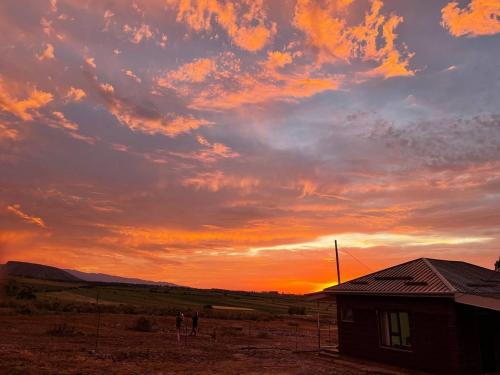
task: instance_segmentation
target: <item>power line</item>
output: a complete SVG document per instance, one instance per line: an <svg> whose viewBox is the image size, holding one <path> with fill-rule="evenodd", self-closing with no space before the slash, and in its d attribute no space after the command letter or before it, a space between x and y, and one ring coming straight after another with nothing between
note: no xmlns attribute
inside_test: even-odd
<svg viewBox="0 0 500 375"><path fill-rule="evenodd" d="M355 260L366 268L371 272L374 272L374 270L365 263L363 262L359 259L346 250L344 249L342 249L342 251L350 256Z"/></svg>

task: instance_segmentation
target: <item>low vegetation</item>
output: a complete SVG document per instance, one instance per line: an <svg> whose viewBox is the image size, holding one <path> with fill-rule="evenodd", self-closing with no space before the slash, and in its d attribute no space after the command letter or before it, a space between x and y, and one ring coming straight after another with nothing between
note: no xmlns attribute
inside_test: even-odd
<svg viewBox="0 0 500 375"><path fill-rule="evenodd" d="M141 332L151 332L153 331L154 323L149 319L143 316L137 318L132 328L133 330Z"/></svg>
<svg viewBox="0 0 500 375"><path fill-rule="evenodd" d="M188 317L197 311L207 318L229 320L267 321L281 319L287 315L303 316L316 311L316 304L306 301L302 296L282 294L274 292L261 293L210 289L205 290L180 287L154 287L141 285L63 282L21 278L13 278L5 282L3 291L6 298L0 299L0 307L9 308L16 313L25 314L66 313L105 313L150 316L175 316L180 310ZM328 306L323 306L324 312L331 311ZM96 303L98 294L100 303Z"/></svg>
<svg viewBox="0 0 500 375"><path fill-rule="evenodd" d="M48 329L46 333L51 336L64 337L71 337L76 336L80 333L76 330L76 328L72 326L65 323L61 323L63 324L57 324L52 327Z"/></svg>
<svg viewBox="0 0 500 375"><path fill-rule="evenodd" d="M288 310L288 314L293 315L306 315L306 307L304 306L290 306Z"/></svg>

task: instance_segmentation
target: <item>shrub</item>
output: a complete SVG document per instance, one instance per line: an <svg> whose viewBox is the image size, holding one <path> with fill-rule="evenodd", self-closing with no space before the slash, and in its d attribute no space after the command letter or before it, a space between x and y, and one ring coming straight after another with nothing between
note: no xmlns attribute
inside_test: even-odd
<svg viewBox="0 0 500 375"><path fill-rule="evenodd" d="M18 291L16 297L17 299L28 300L32 300L36 299L36 296L31 288L25 287Z"/></svg>
<svg viewBox="0 0 500 375"><path fill-rule="evenodd" d="M16 308L16 313L22 314L25 315L30 315L34 312L31 306L23 304L21 305L16 305L15 310Z"/></svg>
<svg viewBox="0 0 500 375"><path fill-rule="evenodd" d="M224 326L220 328L220 331L221 335L226 336L240 336L244 335L244 332L243 327L237 326Z"/></svg>
<svg viewBox="0 0 500 375"><path fill-rule="evenodd" d="M266 339L267 339L271 338L270 334L266 331L259 331L257 334L257 338Z"/></svg>
<svg viewBox="0 0 500 375"><path fill-rule="evenodd" d="M132 328L137 331L144 332L149 332L153 331L153 323L147 318L142 316L137 319L133 327Z"/></svg>
<svg viewBox="0 0 500 375"><path fill-rule="evenodd" d="M65 323L61 323L63 324L58 324L49 329L46 333L49 335L53 336L64 337L70 337L78 335L78 333L75 328Z"/></svg>
<svg viewBox="0 0 500 375"><path fill-rule="evenodd" d="M306 308L303 306L290 306L288 310L288 314L293 315L305 315L306 313Z"/></svg>
<svg viewBox="0 0 500 375"><path fill-rule="evenodd" d="M7 296L12 297L16 296L19 289L18 285L17 284L14 280L10 280L6 283L5 287L5 291L7 295Z"/></svg>

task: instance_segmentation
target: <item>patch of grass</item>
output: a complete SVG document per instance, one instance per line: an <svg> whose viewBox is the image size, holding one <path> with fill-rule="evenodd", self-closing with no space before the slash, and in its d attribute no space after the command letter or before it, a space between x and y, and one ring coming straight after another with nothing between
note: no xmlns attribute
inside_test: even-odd
<svg viewBox="0 0 500 375"><path fill-rule="evenodd" d="M46 335L47 334L51 336L64 337L72 337L76 336L80 334L76 329L75 327L65 324L67 323L61 323L63 324L58 324L46 331Z"/></svg>
<svg viewBox="0 0 500 375"><path fill-rule="evenodd" d="M131 314L137 314L149 316L172 316L181 311L188 315L196 311L203 311L203 315L209 318L236 320L244 320L265 321L281 319L286 315L302 315L307 319L307 311L316 311L316 304L306 301L302 296L270 293L219 290L215 289L195 289L183 287L155 286L96 283L69 283L17 278L3 289L9 300L16 305L24 302L17 300L16 296L22 290L26 290L21 294L26 301L34 296L37 298L31 302L31 308L40 313L54 312L97 313L96 297L99 293L99 310L104 313ZM320 306L321 312L331 314L334 304L328 308L327 304ZM224 306L228 310L218 310L216 306Z"/></svg>

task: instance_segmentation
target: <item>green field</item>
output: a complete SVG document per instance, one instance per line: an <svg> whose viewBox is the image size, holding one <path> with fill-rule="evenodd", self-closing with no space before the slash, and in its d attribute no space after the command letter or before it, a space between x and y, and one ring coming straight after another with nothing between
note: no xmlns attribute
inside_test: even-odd
<svg viewBox="0 0 500 375"><path fill-rule="evenodd" d="M21 278L15 278L6 283L15 291L10 291L10 301L24 299L31 299L31 303L40 309L63 311L95 311L97 298L99 295L99 307L110 312L165 314L173 314L177 311L189 312L202 310L216 317L240 318L247 318L251 316L269 317L292 313L303 315L311 315L317 313L317 304L306 300L303 296L274 293L233 291L210 289L197 289L182 287L177 287L118 284L60 282ZM336 306L327 304L320 304L320 310L322 314L333 314ZM21 290L29 290L28 297L17 298Z"/></svg>

